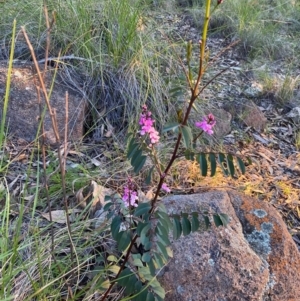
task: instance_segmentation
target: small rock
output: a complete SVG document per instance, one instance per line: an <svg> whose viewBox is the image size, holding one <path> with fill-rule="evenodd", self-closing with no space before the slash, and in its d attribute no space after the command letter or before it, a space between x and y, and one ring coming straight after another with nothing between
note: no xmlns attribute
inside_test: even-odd
<svg viewBox="0 0 300 301"><path fill-rule="evenodd" d="M250 127L254 128L256 131L261 132L266 128L267 123L267 119L261 111L253 101L249 100L247 102L242 105L240 117L245 124Z"/></svg>
<svg viewBox="0 0 300 301"><path fill-rule="evenodd" d="M290 112L286 114L286 117L291 118L295 124L300 124L300 107L294 107Z"/></svg>
<svg viewBox="0 0 300 301"><path fill-rule="evenodd" d="M232 115L228 112L221 108L213 108L211 111L213 115L214 115L216 120L216 124L214 128L214 137L219 138L224 138L227 134L231 132L231 127ZM211 112L207 112L207 114L209 113Z"/></svg>
<svg viewBox="0 0 300 301"><path fill-rule="evenodd" d="M261 96L263 93L263 86L261 84L254 82L248 88L244 90L243 94L248 97L253 98L255 98Z"/></svg>

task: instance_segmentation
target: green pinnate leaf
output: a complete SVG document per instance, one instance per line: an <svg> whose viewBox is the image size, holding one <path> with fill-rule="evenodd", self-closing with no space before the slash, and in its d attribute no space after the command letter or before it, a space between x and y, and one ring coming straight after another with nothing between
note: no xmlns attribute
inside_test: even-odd
<svg viewBox="0 0 300 301"><path fill-rule="evenodd" d="M210 153L209 155L209 159L211 168L211 177L213 177L215 175L216 171L216 166L217 166L216 162L216 158L214 153Z"/></svg>
<svg viewBox="0 0 300 301"><path fill-rule="evenodd" d="M209 229L211 227L211 223L208 216L206 215L203 216L203 217L206 229Z"/></svg>
<svg viewBox="0 0 300 301"><path fill-rule="evenodd" d="M137 150L134 155L131 159L131 166L132 164L133 168L140 159L142 155L143 150L141 149L137 149Z"/></svg>
<svg viewBox="0 0 300 301"><path fill-rule="evenodd" d="M139 149L140 145L138 142L136 142L135 138L132 138L128 146L127 155L127 159L132 159L136 154Z"/></svg>
<svg viewBox="0 0 300 301"><path fill-rule="evenodd" d="M227 166L226 167L227 163L225 159L225 155L223 153L219 153L218 156L218 160L222 170L225 176L226 175L227 177L228 173Z"/></svg>
<svg viewBox="0 0 300 301"><path fill-rule="evenodd" d="M152 178L152 176L154 169L155 166L152 166L148 172L145 182L148 186L151 182Z"/></svg>
<svg viewBox="0 0 300 301"><path fill-rule="evenodd" d="M166 229L170 230L172 228L172 224L171 220L169 216L166 212L160 211L156 211L156 214L155 215L159 221Z"/></svg>
<svg viewBox="0 0 300 301"><path fill-rule="evenodd" d="M135 275L133 275L129 277L129 279L126 284L125 294L128 295L129 295L135 292L135 285L137 281L137 279Z"/></svg>
<svg viewBox="0 0 300 301"><path fill-rule="evenodd" d="M132 254L133 260L133 264L137 267L144 267L144 265L142 261L141 254Z"/></svg>
<svg viewBox="0 0 300 301"><path fill-rule="evenodd" d="M193 138L192 131L190 127L186 126L182 126L181 129L183 140L185 146L188 150L191 146L191 145Z"/></svg>
<svg viewBox="0 0 300 301"><path fill-rule="evenodd" d="M151 281L150 285L153 291L156 295L164 300L165 296L165 291L162 287L158 280L155 278Z"/></svg>
<svg viewBox="0 0 300 301"><path fill-rule="evenodd" d="M166 261L163 259L162 255L158 254L160 253L154 252L154 256L153 254L154 258L156 267L158 269L162 268L165 264Z"/></svg>
<svg viewBox="0 0 300 301"><path fill-rule="evenodd" d="M223 223L219 215L218 214L214 214L213 217L214 222L217 227L222 226L223 226Z"/></svg>
<svg viewBox="0 0 300 301"><path fill-rule="evenodd" d="M171 131L176 131L178 128L180 124L177 122L171 122L173 123L169 123L165 125L162 131L163 133L173 130Z"/></svg>
<svg viewBox="0 0 300 301"><path fill-rule="evenodd" d="M158 233L157 236L158 241L160 241L163 245L168 246L171 244L171 243L168 236L164 235Z"/></svg>
<svg viewBox="0 0 300 301"><path fill-rule="evenodd" d="M184 154L186 159L192 161L196 160L195 159L195 153L189 149L186 149Z"/></svg>
<svg viewBox="0 0 300 301"><path fill-rule="evenodd" d="M223 226L225 226L226 227L229 222L229 216L227 214L221 213L220 212L219 216L223 224Z"/></svg>
<svg viewBox="0 0 300 301"><path fill-rule="evenodd" d="M129 270L131 269L125 268L120 274L118 278L117 279L117 283L122 286L125 287L127 283L129 280L130 276L134 275L132 274L134 273Z"/></svg>
<svg viewBox="0 0 300 301"><path fill-rule="evenodd" d="M120 226L122 221L121 220L120 216L115 216L113 220L112 219L111 228L112 237L116 240L117 238L117 236L120 230Z"/></svg>
<svg viewBox="0 0 300 301"><path fill-rule="evenodd" d="M243 175L245 174L245 167L244 163L241 158L237 157L236 156L237 163L240 170Z"/></svg>
<svg viewBox="0 0 300 301"><path fill-rule="evenodd" d="M173 252L170 246L167 246L166 249L167 253L170 258L173 258Z"/></svg>
<svg viewBox="0 0 300 301"><path fill-rule="evenodd" d="M132 138L134 137L134 133L132 132L127 132L126 139L125 137L126 143L126 144L130 143Z"/></svg>
<svg viewBox="0 0 300 301"><path fill-rule="evenodd" d="M108 211L113 204L112 202L109 202L105 204L103 208L104 211Z"/></svg>
<svg viewBox="0 0 300 301"><path fill-rule="evenodd" d="M114 255L110 255L107 257L107 261L114 262L118 262L119 259L115 256Z"/></svg>
<svg viewBox="0 0 300 301"><path fill-rule="evenodd" d="M147 297L148 292L147 289L143 289L142 287L143 291L142 289L139 294L134 298L134 301L145 301Z"/></svg>
<svg viewBox="0 0 300 301"><path fill-rule="evenodd" d="M201 153L197 156L197 160L200 166L201 171L201 175L203 176L207 176L207 167L208 169L206 155L207 154Z"/></svg>
<svg viewBox="0 0 300 301"><path fill-rule="evenodd" d="M230 172L231 177L234 177L235 171L235 169L233 161L233 156L230 154L228 154L227 157L227 165Z"/></svg>
<svg viewBox="0 0 300 301"><path fill-rule="evenodd" d="M180 217L175 215L174 217L173 215L173 237L175 240L179 239L179 238L181 235L182 231L182 227L180 221Z"/></svg>
<svg viewBox="0 0 300 301"><path fill-rule="evenodd" d="M182 232L184 236L189 235L191 231L191 224L187 216L183 216L182 219L181 223L182 225Z"/></svg>
<svg viewBox="0 0 300 301"><path fill-rule="evenodd" d="M140 156L139 160L135 161L135 164L133 165L134 167L134 171L136 174L140 172L140 171L143 167L146 161L147 157L148 156L143 155L141 156Z"/></svg>
<svg viewBox="0 0 300 301"><path fill-rule="evenodd" d="M159 241L157 241L156 244L157 244L157 248L161 255L164 257L164 258L166 262L169 258L168 253L166 249L166 246L162 243Z"/></svg>
<svg viewBox="0 0 300 301"><path fill-rule="evenodd" d="M148 223L139 222L136 228L136 231L139 236L141 235L141 231L144 230L142 229L148 225Z"/></svg>
<svg viewBox="0 0 300 301"><path fill-rule="evenodd" d="M191 225L191 230L192 232L196 232L199 229L200 225L198 218L198 214L199 213L195 212L193 214L192 212Z"/></svg>
<svg viewBox="0 0 300 301"><path fill-rule="evenodd" d="M126 250L129 245L131 241L131 236L129 232L127 231L120 231L117 235L116 242L117 240L118 248L121 252L122 251Z"/></svg>
<svg viewBox="0 0 300 301"><path fill-rule="evenodd" d="M147 264L147 265L152 276L154 276L156 274L156 270L157 266L156 261L153 257Z"/></svg>
<svg viewBox="0 0 300 301"><path fill-rule="evenodd" d="M143 286L141 281L137 280L139 281L136 281L135 286L134 284L135 292L140 292L142 290L142 286Z"/></svg>
<svg viewBox="0 0 300 301"><path fill-rule="evenodd" d="M144 248L145 252L146 251L150 250L152 246L152 242L150 240L148 241L143 244Z"/></svg>
<svg viewBox="0 0 300 301"><path fill-rule="evenodd" d="M141 231L140 237L140 241L143 245L147 245L145 244L149 243L149 239L148 237L149 231L151 227L151 225L149 222Z"/></svg>
<svg viewBox="0 0 300 301"><path fill-rule="evenodd" d="M150 262L151 258L152 258L150 252L145 252L142 256L142 261L147 263Z"/></svg>
<svg viewBox="0 0 300 301"><path fill-rule="evenodd" d="M155 301L155 298L152 292L148 292L147 296L145 301Z"/></svg>
<svg viewBox="0 0 300 301"><path fill-rule="evenodd" d="M105 195L104 200L104 202L107 202L112 200L112 197L109 195Z"/></svg>
<svg viewBox="0 0 300 301"><path fill-rule="evenodd" d="M166 236L167 238L168 234L168 228L165 228L163 224L162 225L161 221L159 221L156 227L156 231L159 235L164 236Z"/></svg>
<svg viewBox="0 0 300 301"><path fill-rule="evenodd" d="M145 202L143 203L139 203L137 207L135 208L134 213L133 215L136 216L141 216L149 212L151 208L151 204L149 202Z"/></svg>
<svg viewBox="0 0 300 301"><path fill-rule="evenodd" d="M167 210L165 206L162 202L159 202L157 208L156 212L163 212L167 214Z"/></svg>

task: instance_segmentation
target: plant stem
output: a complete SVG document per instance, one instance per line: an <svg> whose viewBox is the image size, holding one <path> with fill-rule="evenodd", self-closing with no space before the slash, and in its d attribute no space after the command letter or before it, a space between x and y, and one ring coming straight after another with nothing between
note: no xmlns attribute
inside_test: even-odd
<svg viewBox="0 0 300 301"><path fill-rule="evenodd" d="M190 98L189 104L187 109L183 120L180 125L185 126L186 125L192 108L195 101L198 97L200 95L199 90L199 85L202 79L204 72L204 59L206 42L207 36L208 26L210 18L210 14L211 0L206 0L206 10L204 24L203 28L202 41L200 45L200 58L198 75L197 80L195 86L191 90L192 94ZM172 156L164 172L160 177L160 180L157 187L155 195L151 202L151 208L150 213L154 212L155 203L156 203L162 186L164 181L165 176L167 175L172 165L177 158L177 154L183 133L179 133L177 139ZM201 92L204 90L202 88Z"/></svg>
<svg viewBox="0 0 300 301"><path fill-rule="evenodd" d="M106 298L114 285L115 284L114 281L117 280L120 274L123 270L128 260L129 256L131 252L131 250L138 237L136 234L131 241L131 242L127 251L123 262L116 276L115 276L113 281L111 281L111 283L109 287L106 291L104 295L100 300L101 301L105 301L106 299Z"/></svg>

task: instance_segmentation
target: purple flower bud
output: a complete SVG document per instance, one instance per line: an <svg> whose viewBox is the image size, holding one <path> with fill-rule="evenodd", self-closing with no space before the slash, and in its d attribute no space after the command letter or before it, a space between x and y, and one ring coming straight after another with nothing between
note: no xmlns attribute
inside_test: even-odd
<svg viewBox="0 0 300 301"><path fill-rule="evenodd" d="M141 136L148 134L150 140L149 147L152 147L154 143L155 144L159 142L160 136L159 138L159 133L155 130L154 125L153 127L155 120L154 120L151 118L152 114L150 111L149 112L146 105L143 105L142 108L142 113L139 120L140 130L139 132Z"/></svg>
<svg viewBox="0 0 300 301"><path fill-rule="evenodd" d="M216 123L215 118L212 114L208 114L208 116L203 118L204 119L200 122L196 122L195 125L197 127L202 129L202 130L210 135L214 134L212 129L215 125Z"/></svg>
<svg viewBox="0 0 300 301"><path fill-rule="evenodd" d="M128 178L128 180L127 184L124 188L124 193L122 199L123 200L126 207L133 206L133 207L137 207L138 206L137 201L138 201L138 197L136 189L134 184L130 178Z"/></svg>
<svg viewBox="0 0 300 301"><path fill-rule="evenodd" d="M163 183L161 188L166 192L169 193L171 192L170 188L166 185L168 184Z"/></svg>

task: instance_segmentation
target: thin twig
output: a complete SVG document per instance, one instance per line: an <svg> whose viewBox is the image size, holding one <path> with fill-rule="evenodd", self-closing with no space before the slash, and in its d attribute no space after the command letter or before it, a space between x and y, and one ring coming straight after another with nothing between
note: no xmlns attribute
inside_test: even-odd
<svg viewBox="0 0 300 301"><path fill-rule="evenodd" d="M44 186L46 193L47 204L50 221L51 229L51 253L54 257L54 231L52 215L52 210L50 200L48 185L47 173L46 168L47 168L46 163L45 135L44 122L44 115L42 107L40 93L40 89L36 84L38 100L40 116L41 132L42 132L41 136L42 152L43 172L44 180Z"/></svg>
<svg viewBox="0 0 300 301"><path fill-rule="evenodd" d="M67 148L68 130L68 121L69 115L68 117L69 103L69 96L68 91L66 91L65 98L65 125L64 142L64 170L66 166Z"/></svg>
<svg viewBox="0 0 300 301"><path fill-rule="evenodd" d="M134 245L138 237L136 234L132 239L127 251L125 257L121 266L117 274L114 278L113 283L112 281L109 287L106 291L104 295L100 300L101 301L105 301L108 299L106 299L109 293L113 287L115 283L114 280L115 282L118 278L120 274L123 270L125 266L126 263L128 262L129 256Z"/></svg>
<svg viewBox="0 0 300 301"><path fill-rule="evenodd" d="M226 71L231 68L231 67L231 66L224 69L219 72L214 76L202 87L197 95L197 97L205 90L210 83L211 83L218 77Z"/></svg>
<svg viewBox="0 0 300 301"><path fill-rule="evenodd" d="M240 40L236 40L238 41L235 41L231 43L226 47L224 48L215 55L209 62L207 66L208 67L212 65L221 55L229 49L231 48L240 42Z"/></svg>
<svg viewBox="0 0 300 301"><path fill-rule="evenodd" d="M47 63L49 54L50 44L50 30L51 30L49 22L48 11L46 4L45 3L43 7L44 9L44 13L46 25L47 30L46 39L45 59L44 69L44 73L43 75L44 77L47 70Z"/></svg>

